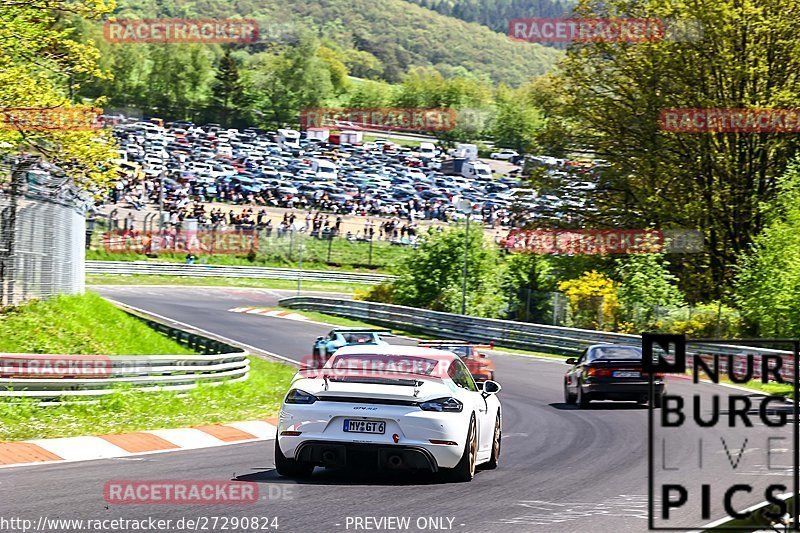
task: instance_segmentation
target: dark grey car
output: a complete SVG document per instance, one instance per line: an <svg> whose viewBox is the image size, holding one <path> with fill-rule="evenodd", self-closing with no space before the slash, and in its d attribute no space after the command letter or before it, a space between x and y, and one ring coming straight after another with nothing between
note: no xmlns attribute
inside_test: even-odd
<svg viewBox="0 0 800 533"><path fill-rule="evenodd" d="M642 371L642 351L640 347L612 344L591 345L576 359L571 357L565 361L571 365L564 378L564 399L567 404L577 404L581 408L587 408L592 400L609 400L636 401L640 403L647 403L649 398L649 376ZM661 408L663 395L665 391L664 376L657 373L654 377L654 390L653 407Z"/></svg>

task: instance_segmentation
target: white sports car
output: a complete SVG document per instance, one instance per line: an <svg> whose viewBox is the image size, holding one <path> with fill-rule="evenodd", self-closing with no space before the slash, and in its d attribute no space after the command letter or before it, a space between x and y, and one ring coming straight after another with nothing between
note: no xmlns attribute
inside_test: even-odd
<svg viewBox="0 0 800 533"><path fill-rule="evenodd" d="M315 467L373 466L387 470L414 469L434 472L443 471L456 481L471 481L479 464L491 470L498 466L501 438L501 407L496 395L501 386L493 381L485 381L479 389L461 358L452 352L413 346L372 346L340 347L321 369L300 370L294 377L281 409L275 446L275 467L281 476L302 477L310 476Z"/></svg>

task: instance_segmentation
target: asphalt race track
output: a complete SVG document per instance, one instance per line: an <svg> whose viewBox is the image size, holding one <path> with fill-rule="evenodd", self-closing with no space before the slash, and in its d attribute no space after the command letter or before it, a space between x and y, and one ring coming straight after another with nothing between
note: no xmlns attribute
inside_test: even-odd
<svg viewBox="0 0 800 533"><path fill-rule="evenodd" d="M353 517L410 517L410 531L505 532L631 532L647 530L647 409L632 403L596 403L587 411L563 404L562 377L567 367L563 363L519 356L495 356L497 381L502 384L503 440L500 468L481 472L468 484L443 483L434 478L383 477L361 473L341 474L318 470L310 481L294 482L279 478L273 469L273 441L117 459L15 468L0 470L0 515L36 518L41 516L90 519L151 517L176 520L185 517L253 516L278 517L279 531L316 533L367 530L354 528ZM297 359L308 354L314 338L331 329L319 324L228 312L236 306L275 306L278 298L292 292L251 289L217 289L190 287L104 287L97 290L105 296L198 327L254 347ZM107 505L102 496L105 482L117 479L157 480L166 479L234 479L258 484L262 500L253 505L185 506L163 505ZM736 469L729 464L716 436L687 426L658 459L665 463L700 463L695 457L701 439L705 439L707 457L698 476L722 488L734 483L762 483L772 472L764 472L764 442L751 440ZM669 382L670 392L689 396L701 391L704 398L712 393L725 394L729 389L676 379ZM735 497L736 507L743 508L765 500L761 490ZM670 526L696 527L708 522L697 515L678 515ZM711 520L725 515L717 489L712 495ZM735 461L743 440L727 439L727 459ZM770 476L776 479L791 487L789 476ZM443 517L443 527L426 519ZM780 435L791 436L788 427Z"/></svg>

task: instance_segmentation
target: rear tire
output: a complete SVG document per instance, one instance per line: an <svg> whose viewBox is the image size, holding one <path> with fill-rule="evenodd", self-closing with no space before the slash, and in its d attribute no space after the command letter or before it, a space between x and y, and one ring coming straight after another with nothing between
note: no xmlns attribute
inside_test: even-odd
<svg viewBox="0 0 800 533"><path fill-rule="evenodd" d="M567 385L565 382L564 387L564 401L566 404L573 405L575 404L577 400L576 395L570 393Z"/></svg>
<svg viewBox="0 0 800 533"><path fill-rule="evenodd" d="M274 444L275 450L275 467L278 474L283 477L300 478L306 478L312 475L314 468L313 464L299 462L285 457L280 448L277 437Z"/></svg>
<svg viewBox="0 0 800 533"><path fill-rule="evenodd" d="M485 468L490 470L498 468L500 454L502 433L500 412L498 411L493 437L492 452L490 459L484 466Z"/></svg>
<svg viewBox="0 0 800 533"><path fill-rule="evenodd" d="M468 435L465 445L464 452L460 461L449 473L452 480L456 482L470 482L474 477L476 468L477 456L477 441L475 415L473 414L471 418Z"/></svg>
<svg viewBox="0 0 800 533"><path fill-rule="evenodd" d="M591 399L588 394L584 393L582 388L580 384L578 384L577 393L577 404L580 409L585 409L589 408L590 403Z"/></svg>
<svg viewBox="0 0 800 533"><path fill-rule="evenodd" d="M653 408L657 409L662 407L663 403L663 394L658 394L654 396L653 404Z"/></svg>
<svg viewBox="0 0 800 533"><path fill-rule="evenodd" d="M319 347L315 344L312 350L312 358L315 370L322 367L322 359Z"/></svg>

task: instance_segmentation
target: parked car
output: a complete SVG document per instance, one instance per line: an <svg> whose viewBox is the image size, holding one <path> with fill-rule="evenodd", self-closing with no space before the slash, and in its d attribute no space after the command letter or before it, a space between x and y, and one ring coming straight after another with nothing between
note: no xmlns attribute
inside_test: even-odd
<svg viewBox="0 0 800 533"><path fill-rule="evenodd" d="M492 152L490 155L491 159L498 160L504 160L508 161L519 157L519 153L517 151L509 149L502 149L497 152Z"/></svg>

